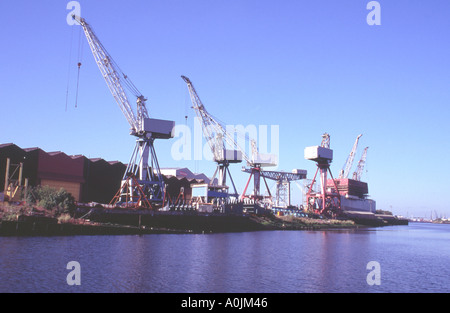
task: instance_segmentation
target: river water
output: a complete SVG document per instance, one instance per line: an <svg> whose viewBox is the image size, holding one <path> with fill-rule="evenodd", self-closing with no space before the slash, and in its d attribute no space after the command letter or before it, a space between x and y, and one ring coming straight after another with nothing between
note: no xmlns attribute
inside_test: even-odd
<svg viewBox="0 0 450 313"><path fill-rule="evenodd" d="M106 236L30 237L0 237L0 292L119 292L160 293L247 293L370 292L450 292L450 225L417 223L406 226L395 226L357 230L301 231L274 231L210 234L182 234ZM79 279L79 285L68 285L67 276ZM78 261L79 267L66 267L70 261ZM377 262L378 267L366 267L371 260Z"/></svg>

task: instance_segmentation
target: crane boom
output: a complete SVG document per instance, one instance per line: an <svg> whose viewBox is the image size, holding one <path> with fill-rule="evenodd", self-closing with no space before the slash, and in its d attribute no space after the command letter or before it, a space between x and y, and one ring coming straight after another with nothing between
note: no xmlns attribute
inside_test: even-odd
<svg viewBox="0 0 450 313"><path fill-rule="evenodd" d="M215 160L218 160L220 156L218 155L216 147L217 147L216 142L215 136L217 133L221 133L219 124L214 120L206 110L197 93L191 81L186 76L181 76L186 83L188 87L192 104L197 116L202 122L202 130L205 138L210 147L213 154Z"/></svg>
<svg viewBox="0 0 450 313"><path fill-rule="evenodd" d="M348 178L351 168L353 164L354 159L358 144L359 140L362 135L363 134L361 134L357 136L357 137L350 153L345 163L343 168L340 173L338 178L341 179L345 178L344 179Z"/></svg>
<svg viewBox="0 0 450 313"><path fill-rule="evenodd" d="M181 76L188 86L192 103L197 115L202 122L204 134L212 150L215 160L218 164L218 168L216 171L222 172L223 174L219 174L219 185L225 185L224 173L228 172L228 163L232 162L236 163L235 158L236 153L240 152L239 159L245 159L251 168L250 172L251 174L244 190L240 197L241 199L245 197L245 193L253 175L254 177L254 187L253 196L257 198L262 198L259 194L261 173L261 167L266 166L276 166L275 158L271 155L260 154L257 147L255 139L251 139L251 145L252 155L250 158L235 140L233 135L226 131L225 126L218 122L212 115L208 113L201 101L191 81L185 76ZM226 143L231 147L231 151L224 148ZM265 180L265 176L262 176L266 184L266 187L270 195L270 191Z"/></svg>
<svg viewBox="0 0 450 313"><path fill-rule="evenodd" d="M131 127L132 134L136 134L143 131L143 118L148 118L148 113L145 104L146 99L142 95L127 76L122 72L113 59L104 47L90 26L85 19L75 15L72 17L81 25L83 29L96 63L109 89ZM123 86L125 86L137 97L137 116L134 112L129 102L127 95Z"/></svg>
<svg viewBox="0 0 450 313"><path fill-rule="evenodd" d="M226 130L225 126L220 123L207 111L199 97L190 79L185 76L181 76L186 83L188 87L190 94L192 104L197 116L202 121L202 129L205 137L213 153L215 161L222 161L227 159L225 144L228 144L233 150L242 152L242 156L247 162L251 162L250 158L234 139Z"/></svg>
<svg viewBox="0 0 450 313"><path fill-rule="evenodd" d="M235 195L237 195L237 191L228 168L230 163L240 163L243 155L247 160L248 158L243 151L226 130L224 125L220 123L206 110L197 93L190 79L185 76L181 76L188 86L192 104L197 116L200 120L202 124L202 131L210 147L213 154L214 160L217 164L217 168L211 180L210 188L220 197L228 197L228 187L226 181L227 174L228 174L233 185ZM214 186L215 177L218 172L218 184ZM234 149L232 150L226 149L226 143Z"/></svg>
<svg viewBox="0 0 450 313"><path fill-rule="evenodd" d="M367 153L368 147L366 147L363 152L360 160L358 163L357 168L353 174L353 179L359 181L361 180L361 178L365 164Z"/></svg>

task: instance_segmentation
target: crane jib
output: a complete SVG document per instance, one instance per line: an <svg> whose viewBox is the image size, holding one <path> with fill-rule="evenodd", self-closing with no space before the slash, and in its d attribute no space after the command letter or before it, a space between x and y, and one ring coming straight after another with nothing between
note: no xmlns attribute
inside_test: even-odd
<svg viewBox="0 0 450 313"><path fill-rule="evenodd" d="M82 26L90 47L92 53L102 75L109 89L131 127L136 132L140 131L142 117L148 117L140 114L136 115L133 110L121 82L126 81L124 85L134 93L138 93L136 88L122 71L118 67L110 55L103 46L88 23L84 19L74 15L73 18ZM143 112L147 112L145 105L145 101L141 101L144 97L139 95L137 102L137 106L144 107L139 111ZM120 72L123 75L119 75Z"/></svg>

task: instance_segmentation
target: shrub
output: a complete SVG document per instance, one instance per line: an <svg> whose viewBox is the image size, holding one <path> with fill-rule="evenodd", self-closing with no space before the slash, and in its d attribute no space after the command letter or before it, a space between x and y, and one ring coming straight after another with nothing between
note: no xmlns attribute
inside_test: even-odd
<svg viewBox="0 0 450 313"><path fill-rule="evenodd" d="M54 216L58 216L63 213L68 213L72 211L75 207L75 198L68 192L62 188L58 190L54 188L47 186L38 186L31 189L27 197L27 202L32 205L34 204L38 206L42 207L46 210L51 212Z"/></svg>

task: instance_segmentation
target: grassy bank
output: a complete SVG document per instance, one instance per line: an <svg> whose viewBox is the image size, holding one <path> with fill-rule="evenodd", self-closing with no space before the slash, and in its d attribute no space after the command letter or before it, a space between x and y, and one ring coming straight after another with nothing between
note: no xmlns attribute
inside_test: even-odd
<svg viewBox="0 0 450 313"><path fill-rule="evenodd" d="M356 223L350 220L322 219L317 219L300 217L288 216L282 216L278 217L274 216L255 216L251 218L256 222L262 225L265 229L282 230L316 230L325 229L348 228L355 228L359 226Z"/></svg>

